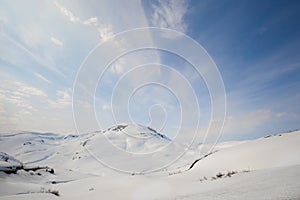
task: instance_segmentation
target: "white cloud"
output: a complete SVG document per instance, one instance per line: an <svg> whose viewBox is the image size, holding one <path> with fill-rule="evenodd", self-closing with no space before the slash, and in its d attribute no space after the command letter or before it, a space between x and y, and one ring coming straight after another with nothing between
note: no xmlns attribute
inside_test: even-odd
<svg viewBox="0 0 300 200"><path fill-rule="evenodd" d="M98 23L98 18L96 17L92 17L82 22L83 24L88 25L97 25Z"/></svg>
<svg viewBox="0 0 300 200"><path fill-rule="evenodd" d="M66 16L68 17L70 21L74 23L77 22L81 22L81 20L77 17L70 11L65 8L56 2L54 2L55 6Z"/></svg>
<svg viewBox="0 0 300 200"><path fill-rule="evenodd" d="M73 130L72 115L70 115L71 107L71 89L63 90L57 90L54 98L52 98L47 93L40 89L22 82L10 81L6 80L1 82L0 89L0 133L16 130L43 131L62 131L64 132Z"/></svg>
<svg viewBox="0 0 300 200"><path fill-rule="evenodd" d="M30 110L35 110L31 104L27 101L28 98L36 96L39 97L47 97L47 94L43 91L35 87L30 86L24 83L19 82L15 82L13 83L2 83L1 87L0 92L1 103L7 102L12 104L21 108L26 108Z"/></svg>
<svg viewBox="0 0 300 200"><path fill-rule="evenodd" d="M77 23L85 25L89 25L94 26L99 33L101 39L104 41L108 39L114 35L112 28L113 27L109 24L100 23L97 17L93 17L86 19L88 20L83 20L76 16L69 10L64 7L58 3L56 2L54 2L55 6L59 9L62 14L69 18L69 20L73 23Z"/></svg>
<svg viewBox="0 0 300 200"><path fill-rule="evenodd" d="M35 87L30 86L24 83L19 82L15 82L15 86L17 86L17 91L29 96L40 96L47 97L47 94L43 91Z"/></svg>
<svg viewBox="0 0 300 200"><path fill-rule="evenodd" d="M72 102L72 99L70 94L70 90L65 91L59 90L58 91L57 89L56 94L57 99L55 101L53 100L48 100L49 104L54 107L57 108L62 108L70 106Z"/></svg>
<svg viewBox="0 0 300 200"><path fill-rule="evenodd" d="M10 125L13 127L14 120L11 119L17 119L22 120L22 117L26 117L28 115L32 115L32 113L38 111L38 109L34 103L33 99L37 98L43 102L46 97L47 99L47 94L43 91L35 87L33 87L21 82L8 82L2 82L0 89L0 109L2 113L5 113L2 123L6 124L5 127Z"/></svg>
<svg viewBox="0 0 300 200"><path fill-rule="evenodd" d="M51 81L46 78L42 75L38 73L35 72L34 75L38 78L46 82L47 83L51 83Z"/></svg>
<svg viewBox="0 0 300 200"><path fill-rule="evenodd" d="M112 29L111 25L99 24L100 25L96 26L101 38L105 41L106 40L113 36L114 35Z"/></svg>
<svg viewBox="0 0 300 200"><path fill-rule="evenodd" d="M288 113L284 112L279 112L281 113L276 113L276 117L280 118L285 117L289 116L288 115Z"/></svg>
<svg viewBox="0 0 300 200"><path fill-rule="evenodd" d="M70 103L71 101L71 97L69 93L65 91L58 90L57 93L57 95L62 101Z"/></svg>
<svg viewBox="0 0 300 200"><path fill-rule="evenodd" d="M118 61L117 61L110 66L112 67L108 68L114 73L117 74L121 74L125 71L125 67L127 63L126 63L124 59L118 59Z"/></svg>
<svg viewBox="0 0 300 200"><path fill-rule="evenodd" d="M276 113L275 117L276 115L276 117L281 119L285 118L286 119L291 119L295 118L293 119L297 118L297 114L293 113L285 112L278 112L280 113Z"/></svg>
<svg viewBox="0 0 300 200"><path fill-rule="evenodd" d="M62 46L65 44L63 42L56 38L52 37L50 38L53 43L58 46Z"/></svg>
<svg viewBox="0 0 300 200"><path fill-rule="evenodd" d="M174 29L181 32L186 32L187 28L187 25L184 20L184 17L188 10L188 2L184 0L180 1L181 0L158 0L158 5L152 4L154 11L151 22L155 26L157 26L163 28L169 28Z"/></svg>

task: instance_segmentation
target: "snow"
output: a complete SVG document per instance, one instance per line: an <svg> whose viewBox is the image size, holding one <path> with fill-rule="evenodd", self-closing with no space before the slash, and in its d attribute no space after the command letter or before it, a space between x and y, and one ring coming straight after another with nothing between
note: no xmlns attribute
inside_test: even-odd
<svg viewBox="0 0 300 200"><path fill-rule="evenodd" d="M176 187L173 194L171 194L170 199L204 199L208 200L212 199L216 200L220 199L221 200L227 199L232 200L241 200L239 199L248 200L258 199L271 200L294 199L299 199L300 195L299 189L300 187L300 183L298 180L300 176L300 167L298 164L297 166L293 166L252 171L235 175L230 178L224 178L211 181L210 180L201 182L195 180L194 184L184 184L184 182L176 183L181 187Z"/></svg>
<svg viewBox="0 0 300 200"><path fill-rule="evenodd" d="M108 140L116 147L128 152L133 153L150 153L154 151L158 151L162 148L170 143L172 141L164 135L158 133L153 129L139 125L133 124L128 124L124 125L120 125L110 128L109 130L103 131L103 134L104 135L99 134L95 135L92 141L87 143L94 143L87 146L90 146L97 145L97 147L99 142L105 135L107 140Z"/></svg>
<svg viewBox="0 0 300 200"><path fill-rule="evenodd" d="M23 165L27 167L49 167L54 169L54 174L44 169L33 171L18 170L16 174L7 174L0 171L0 199L123 199L238 199L300 199L300 156L300 131L276 135L269 137L246 141L230 141L217 144L212 152L204 158L204 153L209 149L213 144L203 144L187 151L185 155L171 165L156 171L151 170L172 161L186 146L172 142L170 139L150 128L132 124L124 124L106 130L78 135L71 135L63 136L59 134L24 132L9 134L0 136L0 167ZM201 158L190 170L188 170L194 161ZM220 178L215 178L218 173L226 174ZM53 195L52 191L58 191L59 196ZM229 177L225 175L229 172L234 172ZM137 173L123 173L130 170Z"/></svg>
<svg viewBox="0 0 300 200"><path fill-rule="evenodd" d="M297 132L277 135L267 138L261 138L256 140L250 141L237 145L235 145L229 148L222 149L213 154L209 156L209 159L205 159L205 161L201 163L200 162L195 170L191 170L191 173L198 173L202 171L206 173L210 172L214 174L220 171L237 170L253 170L270 168L288 166L296 165L300 164L299 147L300 136L299 131Z"/></svg>
<svg viewBox="0 0 300 200"><path fill-rule="evenodd" d="M22 166L23 164L22 162L7 154L8 153L0 152L0 167L3 166Z"/></svg>

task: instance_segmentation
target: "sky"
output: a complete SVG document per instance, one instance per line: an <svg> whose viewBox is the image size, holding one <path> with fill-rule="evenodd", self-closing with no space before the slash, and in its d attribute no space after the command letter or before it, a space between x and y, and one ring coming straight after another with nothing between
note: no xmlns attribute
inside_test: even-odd
<svg viewBox="0 0 300 200"><path fill-rule="evenodd" d="M249 139L300 128L300 55L300 2L296 0L282 1L265 0L261 1L232 0L220 1L215 0L199 1L191 1L161 0L157 1L135 0L125 2L121 0L99 1L15 1L3 0L0 4L0 134L15 131L29 131L66 133L85 132L107 128L118 123L131 121L150 126L174 138L179 131L182 138L189 138L199 122L199 132L206 131L210 121L214 122L222 119L212 119L212 111L222 111L222 106L226 106L225 124L223 128L221 140ZM100 63L113 54L108 44L117 46L119 50L134 47L140 40L151 46L158 43L163 45L169 41L180 41L180 37L166 33L164 38L156 39L154 33L148 29L143 33L122 41L113 41L114 36L134 29L156 27L166 31L170 29L183 34L201 45L206 53L213 61L219 72L226 93L226 101L212 107L214 97L208 86L219 80L201 77L193 70L193 66L183 58L171 52L152 49L137 50L121 56L110 65L100 78L100 71L105 68ZM183 51L189 56L199 56L200 52L187 50ZM185 42L178 43L174 48L185 49ZM218 130L212 128L212 133L216 139ZM90 118L91 112L96 116L95 120ZM207 74L213 73L213 69L209 68ZM101 44L106 44L106 49L101 48Z"/></svg>

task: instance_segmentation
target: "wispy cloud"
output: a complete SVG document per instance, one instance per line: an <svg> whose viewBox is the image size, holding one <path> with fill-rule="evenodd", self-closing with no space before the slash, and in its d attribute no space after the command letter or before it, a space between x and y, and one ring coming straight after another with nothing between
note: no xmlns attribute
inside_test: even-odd
<svg viewBox="0 0 300 200"><path fill-rule="evenodd" d="M53 43L58 46L62 46L65 44L63 42L58 39L54 37L52 37L50 38Z"/></svg>
<svg viewBox="0 0 300 200"><path fill-rule="evenodd" d="M51 83L51 81L46 78L42 75L38 73L35 72L34 75L35 76L41 80L45 81L47 83Z"/></svg>
<svg viewBox="0 0 300 200"><path fill-rule="evenodd" d="M1 110L5 110L13 108L17 108L19 113L20 110L24 113L31 113L38 110L37 109L32 103L30 99L34 97L43 98L47 98L48 95L42 90L35 87L33 87L21 82L3 82L0 88L0 102L1 102L0 106L2 107ZM7 114L11 114L8 110Z"/></svg>
<svg viewBox="0 0 300 200"><path fill-rule="evenodd" d="M64 7L60 4L56 2L54 2L55 6L59 9L61 13L67 17L72 23L77 23L85 25L89 25L94 26L99 33L101 39L104 41L108 39L113 36L114 32L113 34L112 25L110 24L100 23L97 17L92 17L85 20L81 19L77 16L73 14L74 13Z"/></svg>
<svg viewBox="0 0 300 200"><path fill-rule="evenodd" d="M14 49L19 49L23 52L25 53L31 58L42 66L43 66L54 72L59 75L65 77L65 75L58 69L48 60L44 58L40 55L34 52L23 44L14 38L13 38L5 33L2 33L2 36L10 42L9 46L7 47ZM8 59L9 62L11 62L11 59ZM4 59L6 60L5 56Z"/></svg>
<svg viewBox="0 0 300 200"><path fill-rule="evenodd" d="M58 131L62 129L75 130L72 117L71 100L71 91L65 88L71 87L78 69L84 58L93 47L100 41L106 40L114 34L131 28L143 27L149 25L140 1L131 1L124 4L114 4L94 1L94 3L88 4L78 2L69 7L68 3L63 1L43 2L36 2L34 7L31 3L19 3L17 7L13 2L5 3L0 8L0 30L1 56L1 69L0 86L3 90L0 94L0 132L6 132L16 129L42 131ZM6 80L12 83L21 82L33 88L15 86L11 87L3 84ZM113 69L112 78L122 74L124 66L119 65ZM90 109L93 104L82 101L84 110ZM144 40L151 40L151 34L139 36ZM87 127L90 127L90 119L87 118ZM22 11L23 15L13 15ZM86 81L90 81L90 76L86 76ZM46 18L38 18L42 15L47 16ZM46 84L37 85L44 82L52 84ZM33 89L34 87L42 92Z"/></svg>
<svg viewBox="0 0 300 200"><path fill-rule="evenodd" d="M71 104L71 93L70 89L64 90L57 90L54 98L49 92L49 94L37 87L22 82L6 80L8 81L2 81L0 88L0 132L5 132L15 130L33 130L37 131L58 130L71 131L73 124L70 116Z"/></svg>
<svg viewBox="0 0 300 200"><path fill-rule="evenodd" d="M72 102L71 94L70 93L70 89L65 91L59 90L57 90L56 93L56 100L50 100L49 98L48 103L52 106L56 108L62 108L70 106Z"/></svg>
<svg viewBox="0 0 300 200"><path fill-rule="evenodd" d="M188 1L184 0L181 1L177 0L159 0L157 4L152 4L154 11L151 22L152 22L152 25L157 26L163 28L169 28L177 30L177 31L186 32L188 27L184 20L184 17L188 10Z"/></svg>
<svg viewBox="0 0 300 200"><path fill-rule="evenodd" d="M30 86L26 84L20 82L16 82L15 85L18 88L14 91L18 91L22 93L27 96L40 96L47 97L47 94L43 91L42 90L35 87Z"/></svg>

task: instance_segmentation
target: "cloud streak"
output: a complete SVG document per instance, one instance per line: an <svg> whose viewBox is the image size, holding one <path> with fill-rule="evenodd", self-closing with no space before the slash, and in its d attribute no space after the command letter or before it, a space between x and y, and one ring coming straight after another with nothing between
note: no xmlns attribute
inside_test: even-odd
<svg viewBox="0 0 300 200"><path fill-rule="evenodd" d="M4 33L2 33L2 36L6 38L10 43L11 41L11 46L8 47L12 48L16 47L24 52L35 61L41 65L42 66L43 66L57 74L63 77L65 77L65 76L61 71L51 64L48 63L50 62L46 60L41 56L35 53L28 48L20 42L8 35ZM5 57L4 59L6 59Z"/></svg>
<svg viewBox="0 0 300 200"><path fill-rule="evenodd" d="M56 38L52 37L50 38L53 43L58 46L62 46L65 44L63 42Z"/></svg>
<svg viewBox="0 0 300 200"><path fill-rule="evenodd" d="M111 24L100 23L97 17L92 17L85 20L81 19L75 15L69 10L64 7L60 4L56 2L54 2L55 6L59 9L61 13L67 17L68 17L69 21L73 23L78 23L80 24L87 25L95 27L98 32L99 32L100 38L104 41L105 41L114 35Z"/></svg>
<svg viewBox="0 0 300 200"><path fill-rule="evenodd" d="M39 79L44 81L45 82L49 84L52 82L46 78L42 75L36 72L35 71L34 76L35 76Z"/></svg>

